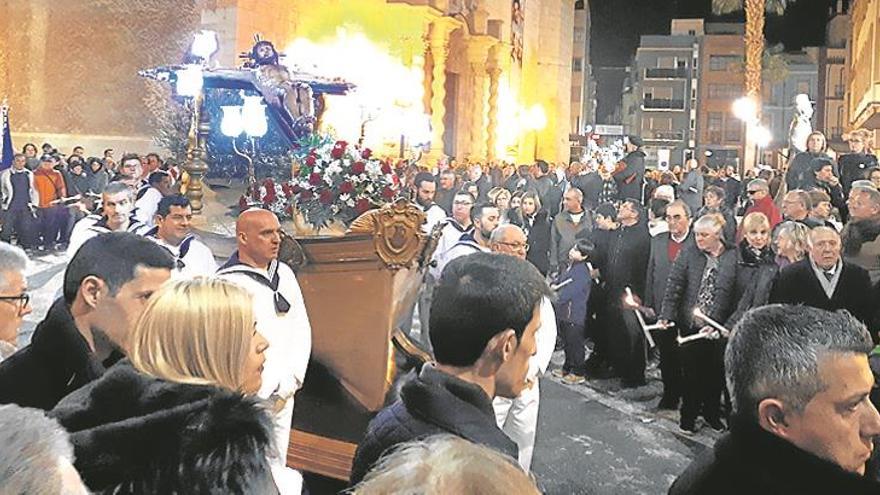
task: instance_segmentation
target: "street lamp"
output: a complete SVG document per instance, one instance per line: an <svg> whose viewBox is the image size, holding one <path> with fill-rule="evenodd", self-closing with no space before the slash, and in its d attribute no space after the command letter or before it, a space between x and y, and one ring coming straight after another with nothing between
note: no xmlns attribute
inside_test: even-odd
<svg viewBox="0 0 880 495"><path fill-rule="evenodd" d="M732 106L732 111L735 116L743 122L745 131L743 136L744 142L743 150L744 154L742 163L743 169L738 172L744 174L745 168L756 165L756 160L749 156L753 153L752 143L754 140L754 131L760 120L758 103L754 98L747 96L736 99Z"/></svg>
<svg viewBox="0 0 880 495"><path fill-rule="evenodd" d="M231 138L234 152L246 160L248 164L247 170L249 186L253 186L256 182L253 158L247 154L247 148L240 150L237 146L237 139L240 135L245 134L250 145L250 155L256 154L255 139L264 136L268 129L268 123L264 104L261 96L249 96L243 95L244 102L242 106L234 105L220 107L223 113L221 124L221 133Z"/></svg>
<svg viewBox="0 0 880 495"><path fill-rule="evenodd" d="M537 159L537 132L542 129L547 125L547 118L543 108L540 104L535 104L523 113L523 126L528 130L534 133L534 145L533 154L534 159Z"/></svg>
<svg viewBox="0 0 880 495"><path fill-rule="evenodd" d="M762 157L763 151L772 141L772 134L769 129L762 125L755 125L752 132L757 148L757 164L760 164Z"/></svg>
<svg viewBox="0 0 880 495"><path fill-rule="evenodd" d="M757 107L753 99L748 97L741 97L734 101L732 108L734 115L739 119L748 124L753 123L757 117Z"/></svg>

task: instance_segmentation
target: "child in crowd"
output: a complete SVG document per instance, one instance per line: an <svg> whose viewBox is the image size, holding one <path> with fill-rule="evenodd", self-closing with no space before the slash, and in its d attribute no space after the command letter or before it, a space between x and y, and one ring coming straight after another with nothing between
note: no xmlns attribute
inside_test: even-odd
<svg viewBox="0 0 880 495"><path fill-rule="evenodd" d="M595 248L593 243L586 239L579 239L569 252L569 267L557 279L551 287L558 292L558 299L554 305L556 311L559 328L563 337L565 358L565 362L561 370L555 370L553 374L569 384L577 384L585 382L585 327L587 312L587 302L589 298L592 283L590 271L587 264Z"/></svg>

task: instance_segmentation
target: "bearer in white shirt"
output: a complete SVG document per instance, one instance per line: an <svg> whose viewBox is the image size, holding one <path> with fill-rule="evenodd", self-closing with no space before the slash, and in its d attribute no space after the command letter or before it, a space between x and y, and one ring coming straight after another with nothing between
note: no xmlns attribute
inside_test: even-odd
<svg viewBox="0 0 880 495"><path fill-rule="evenodd" d="M191 232L191 224L193 215L189 200L181 195L163 197L158 204L154 220L155 226L144 235L166 249L175 257L176 267L172 274L173 278L191 278L197 276L211 276L217 271L218 265L211 250Z"/></svg>

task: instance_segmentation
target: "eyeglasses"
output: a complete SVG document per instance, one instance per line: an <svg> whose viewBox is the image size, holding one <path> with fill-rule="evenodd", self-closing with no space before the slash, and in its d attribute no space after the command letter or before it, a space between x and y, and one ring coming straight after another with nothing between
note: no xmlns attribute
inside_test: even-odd
<svg viewBox="0 0 880 495"><path fill-rule="evenodd" d="M519 243L499 242L497 243L508 247L516 251L523 251L528 252L531 246L527 243Z"/></svg>
<svg viewBox="0 0 880 495"><path fill-rule="evenodd" d="M16 305L16 301L17 303L19 316L23 313L24 309L28 307L30 302L30 297L28 293L24 293L17 296L0 296L0 301L6 301Z"/></svg>

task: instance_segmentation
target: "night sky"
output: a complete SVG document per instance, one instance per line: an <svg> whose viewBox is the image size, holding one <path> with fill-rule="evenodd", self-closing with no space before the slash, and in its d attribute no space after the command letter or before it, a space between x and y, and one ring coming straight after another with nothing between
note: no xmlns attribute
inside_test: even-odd
<svg viewBox="0 0 880 495"><path fill-rule="evenodd" d="M744 20L741 14L719 18L710 16L711 0L589 0L592 21L591 32L591 62L598 81L597 99L598 103L597 118L601 124L619 101L624 73L619 70L601 68L605 67L626 67L634 55L641 34L669 34L670 20L677 17L704 18L708 20ZM768 44L783 43L788 50L797 50L805 46L815 46L824 44L824 33L828 9L838 0L796 0L782 17L768 17L765 32Z"/></svg>

